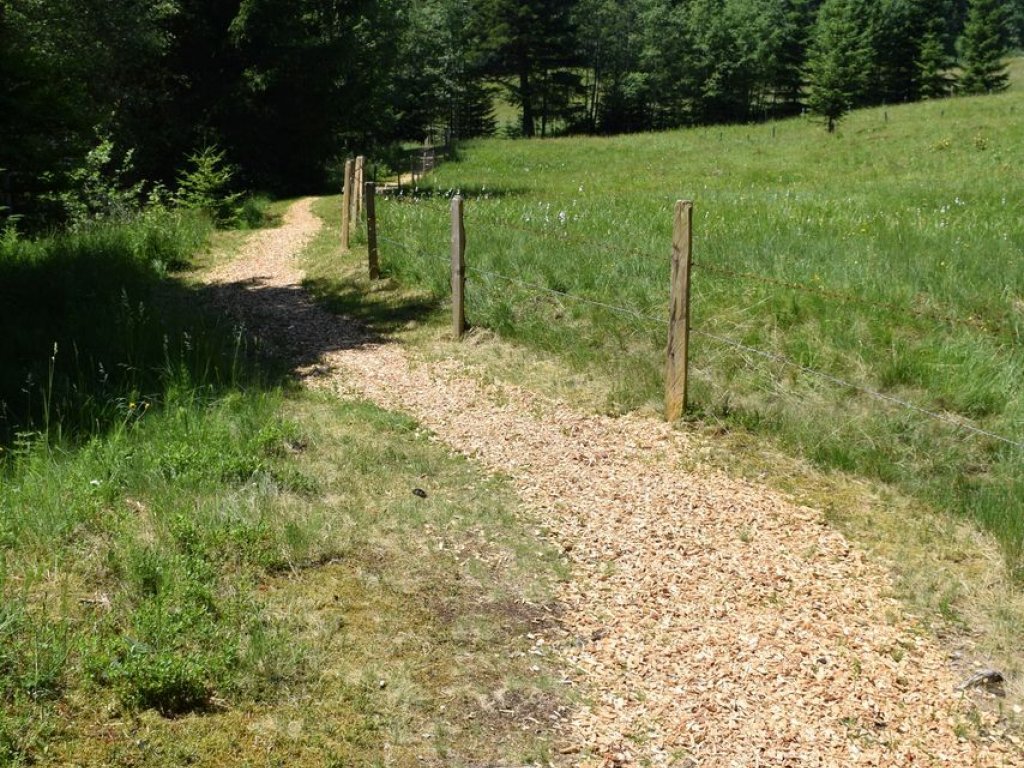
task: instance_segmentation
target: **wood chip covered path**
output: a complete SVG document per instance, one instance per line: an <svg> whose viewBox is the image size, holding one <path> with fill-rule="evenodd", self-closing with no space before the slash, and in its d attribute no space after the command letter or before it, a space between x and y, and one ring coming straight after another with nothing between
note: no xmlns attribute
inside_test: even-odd
<svg viewBox="0 0 1024 768"><path fill-rule="evenodd" d="M414 364L399 345L365 340L349 322L325 313L301 295L295 254L320 226L305 199L290 209L282 229L256 233L239 259L210 275L248 324L290 351L312 385L371 399L385 408L409 412L453 448L490 470L509 476L526 505L567 553L573 576L560 592L569 639L554 650L590 702L576 710L557 737L562 763L583 765L780 766L1024 766L1021 754L1005 741L984 735L987 723L958 692L944 652L885 595L892 591L888 575L825 523L820 512L798 506L771 490L695 466L686 435L649 418L593 416L512 386L483 382L455 362ZM267 288L287 292L294 300L267 305Z"/></svg>

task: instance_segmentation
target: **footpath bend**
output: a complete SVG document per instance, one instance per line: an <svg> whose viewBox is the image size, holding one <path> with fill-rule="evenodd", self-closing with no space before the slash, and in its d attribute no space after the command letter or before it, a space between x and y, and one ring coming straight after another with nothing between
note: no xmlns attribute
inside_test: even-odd
<svg viewBox="0 0 1024 768"><path fill-rule="evenodd" d="M820 511L797 506L780 493L709 470L695 468L686 434L650 418L595 416L513 386L483 382L455 361L414 362L399 344L365 339L357 326L320 308L303 293L297 255L322 225L305 198L291 206L281 228L254 233L237 259L207 275L213 290L250 329L290 355L308 384L410 414L452 448L488 470L508 476L531 515L557 539L571 564L571 577L560 589L567 640L551 650L587 700L557 727L557 759L565 765L660 765L750 768L761 766L1024 766L1024 756L1005 740L976 734L991 724L960 694L943 650L891 600L890 576L826 524Z"/></svg>

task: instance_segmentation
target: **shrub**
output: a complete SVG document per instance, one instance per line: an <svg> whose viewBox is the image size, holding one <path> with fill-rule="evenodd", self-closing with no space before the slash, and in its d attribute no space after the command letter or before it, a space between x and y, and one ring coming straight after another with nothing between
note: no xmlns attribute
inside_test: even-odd
<svg viewBox="0 0 1024 768"><path fill-rule="evenodd" d="M231 191L233 185L236 169L226 162L224 151L210 145L188 157L189 167L178 176L179 188L174 200L184 208L203 210L220 225L233 225L238 221L241 206L241 193Z"/></svg>
<svg viewBox="0 0 1024 768"><path fill-rule="evenodd" d="M80 165L67 173L59 190L43 197L45 201L55 204L62 213L72 229L79 229L91 221L111 219L123 220L140 210L144 181L129 185L125 179L131 175L134 149L119 152L109 137L98 134L96 146L88 152Z"/></svg>
<svg viewBox="0 0 1024 768"><path fill-rule="evenodd" d="M264 226L269 218L268 211L269 199L261 195L249 195L244 198L238 208L235 225L243 229L255 229Z"/></svg>

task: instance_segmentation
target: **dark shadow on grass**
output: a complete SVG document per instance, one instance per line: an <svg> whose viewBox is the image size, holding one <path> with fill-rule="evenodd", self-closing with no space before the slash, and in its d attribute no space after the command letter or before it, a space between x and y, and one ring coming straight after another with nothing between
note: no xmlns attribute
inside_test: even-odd
<svg viewBox="0 0 1024 768"><path fill-rule="evenodd" d="M394 185L379 187L378 193L397 201L417 202L423 200L443 201L459 194L468 199L477 199L521 197L535 192L525 187L499 186L494 187L483 185L460 185L455 188L443 188L430 185L411 186L405 185L400 189Z"/></svg>
<svg viewBox="0 0 1024 768"><path fill-rule="evenodd" d="M385 337L367 321L370 315L359 317L337 314L319 302L303 287L292 285L279 285L268 279L257 278L243 281L207 285L197 291L197 296L204 304L231 318L247 336L256 340L265 358L283 365L291 372L303 374L306 369L320 365L328 354L371 344L385 343ZM350 300L345 306L355 307Z"/></svg>
<svg viewBox="0 0 1024 768"><path fill-rule="evenodd" d="M0 259L0 303L0 447L18 443L20 434L50 434L75 443L133 421L151 408L160 408L170 390L194 390L210 400L232 390L277 386L282 380L283 366L259 357L259 350L231 319L212 311L201 292L145 262L107 247L35 259Z"/></svg>
<svg viewBox="0 0 1024 768"><path fill-rule="evenodd" d="M194 391L211 400L232 391L274 388L315 367L331 352L384 341L383 333L431 309L418 303L396 305L378 316L350 290L341 294L334 305L353 318L338 317L317 304L305 290L262 279L198 286L167 273L166 266L131 252L130 238L103 233L47 247L28 242L0 254L0 448L9 449L23 439L20 435L46 433L76 443L116 428L165 403L168 391Z"/></svg>
<svg viewBox="0 0 1024 768"><path fill-rule="evenodd" d="M303 283L305 287L331 313L344 317L376 338L386 338L412 323L422 322L440 311L441 300L424 295L408 296L389 288L393 283L385 277L379 284L368 290L365 281L352 280L308 279Z"/></svg>
<svg viewBox="0 0 1024 768"><path fill-rule="evenodd" d="M232 390L272 388L315 369L333 352L386 341L389 334L436 311L438 302L354 279L314 282L304 287L286 284L272 275L199 286L173 273L204 240L207 224L173 217L99 226L74 234L36 241L0 239L0 448L15 445L22 433L47 433L77 442L127 423L166 401L168 391L194 391L211 400Z"/></svg>
<svg viewBox="0 0 1024 768"><path fill-rule="evenodd" d="M247 356L245 346L228 325L202 310L186 287L166 274L167 265L178 261L185 246L172 238L138 247L139 236L162 237L125 226L110 226L36 242L8 241L0 251L0 431L0 445L10 445L21 432L59 432L65 438L84 439L132 419L141 403L147 408L158 404L173 384L204 388L211 393L259 379Z"/></svg>

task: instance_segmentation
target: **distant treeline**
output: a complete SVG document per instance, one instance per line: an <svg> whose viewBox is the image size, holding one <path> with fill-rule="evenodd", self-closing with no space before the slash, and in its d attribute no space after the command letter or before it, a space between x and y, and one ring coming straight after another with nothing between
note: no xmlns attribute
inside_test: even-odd
<svg viewBox="0 0 1024 768"><path fill-rule="evenodd" d="M607 133L765 119L811 110L831 124L851 107L998 89L1006 85L1000 57L1024 39L1024 0L0 0L0 213L53 221L66 211L68 195L89 195L89 184L111 184L145 193L141 180L173 187L186 157L215 146L240 170L239 183L281 193L315 189L333 179L339 159L352 150L383 152L404 138L481 136L499 128L524 137L558 132ZM514 125L497 126L493 106L498 94L519 110Z"/></svg>

